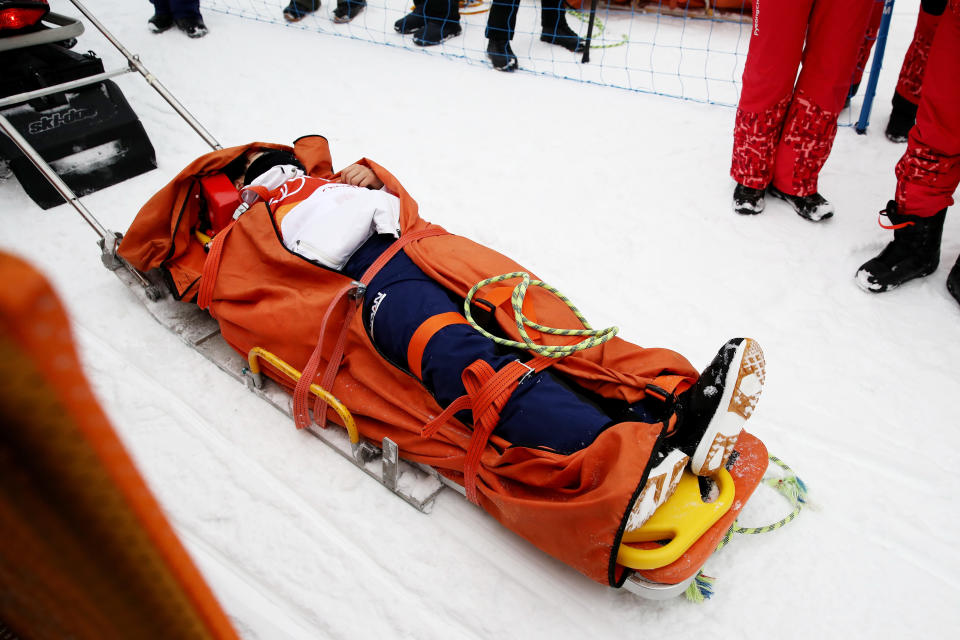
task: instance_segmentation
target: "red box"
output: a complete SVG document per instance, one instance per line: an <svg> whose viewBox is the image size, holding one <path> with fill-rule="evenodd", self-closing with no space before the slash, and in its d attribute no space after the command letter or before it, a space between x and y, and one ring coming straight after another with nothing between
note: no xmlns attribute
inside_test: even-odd
<svg viewBox="0 0 960 640"><path fill-rule="evenodd" d="M203 196L206 202L213 233L217 233L229 224L235 211L241 202L238 191L228 177L223 172L201 178L201 188Z"/></svg>

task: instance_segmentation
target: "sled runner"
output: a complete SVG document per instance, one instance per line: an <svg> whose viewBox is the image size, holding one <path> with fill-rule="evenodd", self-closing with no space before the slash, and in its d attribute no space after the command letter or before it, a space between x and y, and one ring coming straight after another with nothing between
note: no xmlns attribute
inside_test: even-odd
<svg viewBox="0 0 960 640"><path fill-rule="evenodd" d="M526 447L513 447L481 424L472 430L454 420L436 423L440 409L415 377L386 362L369 343L358 314L349 314L363 294L364 284L296 256L281 246L270 211L262 202L237 216L226 215L236 203L231 180L222 180L224 170L254 148L296 151L311 175L334 178L325 138L308 135L291 147L261 142L223 150L209 137L214 151L194 161L146 204L117 249L120 236L104 229L51 170L44 174L100 235L104 261L138 296L152 315L197 351L239 380L413 506L425 512L445 485L458 491L519 535L598 582L650 597L668 597L683 591L726 534L763 475L768 457L761 441L743 432L728 470L715 486L695 480L660 508L660 517L625 536L629 509L645 484L648 462L662 432L659 424L628 422L614 424L584 449L568 455ZM489 275L523 270L507 258L419 219L414 201L391 174L371 161L361 160L401 199L401 242L421 268L458 297ZM657 349L642 357L635 345L617 339L550 364L596 394L628 403L638 398L649 379L667 396L697 373L680 355ZM530 296L541 321L571 327L573 315L550 294L538 291ZM514 329L497 318L502 306L494 303L486 310L508 336ZM249 299L252 276L271 304ZM317 336L317 327L330 316L331 334ZM297 296L276 296L279 289L298 292ZM611 364L629 360L627 371Z"/></svg>

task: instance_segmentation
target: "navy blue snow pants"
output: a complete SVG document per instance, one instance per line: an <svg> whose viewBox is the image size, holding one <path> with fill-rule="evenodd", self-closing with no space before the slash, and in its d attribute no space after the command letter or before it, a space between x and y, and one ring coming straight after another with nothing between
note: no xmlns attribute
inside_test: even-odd
<svg viewBox="0 0 960 640"><path fill-rule="evenodd" d="M526 379L516 388L503 410L494 433L517 446L548 448L567 455L592 443L601 431L615 422L594 402L548 369ZM409 371L407 352L412 336L424 321L438 314L463 311L463 300L454 297L420 270L401 250L377 274L368 286L363 305L363 322L372 341L383 356L400 368ZM504 349L467 324L453 324L440 329L427 342L421 362L421 382L442 408L446 408L452 401L466 393L461 377L463 370L479 358L496 370L517 359L529 359L527 352ZM391 236L374 236L355 253L341 271L359 281L363 273L394 240ZM470 424L470 412L460 412L456 417Z"/></svg>

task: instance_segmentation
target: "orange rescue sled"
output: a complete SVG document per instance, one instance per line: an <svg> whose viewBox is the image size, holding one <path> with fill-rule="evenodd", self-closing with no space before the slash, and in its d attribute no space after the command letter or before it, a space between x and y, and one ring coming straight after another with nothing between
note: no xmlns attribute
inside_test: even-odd
<svg viewBox="0 0 960 640"><path fill-rule="evenodd" d="M223 230L215 229L209 209L227 198L208 204L202 195L215 177L252 148L281 148L294 151L310 175L335 179L326 138L308 135L289 147L261 142L215 151L196 159L143 207L121 243L119 255L157 284L162 279L178 301L149 299L158 295L157 287L141 294L151 311L193 346L286 411L290 400L276 387L262 386L263 373L288 391L299 386L315 396L313 419L324 425L328 419L349 429L350 437L331 429L310 429L416 507L426 509L444 484L463 492L505 526L596 581L616 587L624 586L646 595L683 590L734 521L766 469L766 451L758 439L744 433L729 477L735 498L694 534L684 533L687 542L669 544L668 560L643 568L620 556L643 552L622 539L629 508L645 481L647 463L660 435L661 425L627 422L608 428L589 447L570 455L519 447L452 421L426 439L420 429L441 411L417 380L384 361L367 338L348 292L358 287L348 277L309 262L283 247L268 207L260 201ZM699 374L683 356L665 349L644 348L616 339L560 360L553 368L582 387L610 399L633 402L644 397L648 383L671 392L684 390ZM401 239L415 237L403 250L423 271L461 298L475 283L498 274L528 270L496 252L420 219L416 204L395 177L374 162L362 159L401 201ZM579 326L569 307L543 290L529 292L540 323L560 327ZM501 331L509 338L518 338L513 318L497 307L493 313ZM468 451L479 452L475 468L469 468ZM209 315L188 302L199 296ZM322 320L337 328L321 337ZM640 546L657 547L661 541L646 541Z"/></svg>

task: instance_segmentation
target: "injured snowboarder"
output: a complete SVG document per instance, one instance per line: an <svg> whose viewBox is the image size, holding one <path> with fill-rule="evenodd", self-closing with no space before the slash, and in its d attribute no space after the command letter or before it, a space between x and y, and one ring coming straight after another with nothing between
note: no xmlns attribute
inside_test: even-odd
<svg viewBox="0 0 960 640"><path fill-rule="evenodd" d="M356 414L362 436L377 442L387 435L399 444L402 457L428 464L464 485L468 497L512 529L594 579L616 586L625 578L613 560L622 535L640 526L671 495L685 467L700 476L711 476L725 466L760 395L764 377L764 356L757 342L744 337L727 341L701 375L680 355L665 349L642 348L613 337L615 330L592 331L572 305L503 256L419 219L413 200L391 174L366 158L334 175L325 138L308 135L290 148L258 143L215 152L196 160L143 208L121 244L121 254L140 269L162 267L178 297L198 300L220 323L224 338L241 353L261 344L303 370L302 382L321 382ZM235 222L216 230L207 255L186 248L180 225L211 227L195 197L197 178L222 171L241 191ZM294 411L298 426L308 425L304 384L296 385ZM327 405L317 402L313 418L324 424Z"/></svg>

